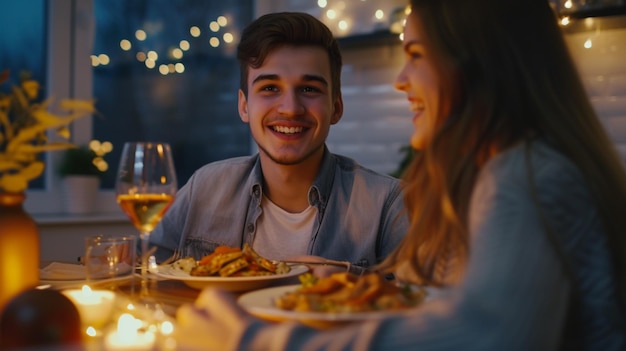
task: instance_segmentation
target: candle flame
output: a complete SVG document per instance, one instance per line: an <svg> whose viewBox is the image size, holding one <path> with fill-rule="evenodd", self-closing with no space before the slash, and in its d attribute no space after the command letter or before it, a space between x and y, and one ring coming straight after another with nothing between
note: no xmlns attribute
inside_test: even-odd
<svg viewBox="0 0 626 351"><path fill-rule="evenodd" d="M92 296L93 294L92 289L87 285L83 285L82 288L82 295L85 296Z"/></svg>

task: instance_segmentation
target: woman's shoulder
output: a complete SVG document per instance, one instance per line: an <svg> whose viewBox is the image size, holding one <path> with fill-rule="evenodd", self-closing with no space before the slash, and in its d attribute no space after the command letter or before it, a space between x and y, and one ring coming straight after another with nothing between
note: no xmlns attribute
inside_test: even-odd
<svg viewBox="0 0 626 351"><path fill-rule="evenodd" d="M595 204L590 185L574 162L557 149L545 142L538 140L525 144L520 144L502 153L488 162L482 171L477 186L477 191L489 189L500 198L514 199L519 203L525 203L531 206L540 204L544 214L551 221L559 222L559 226L586 221L591 221L587 225L595 228L597 218Z"/></svg>
<svg viewBox="0 0 626 351"><path fill-rule="evenodd" d="M538 201L546 208L553 209L557 217L561 215L561 211L567 212L569 217L585 212L585 208L594 207L594 202L589 184L578 167L570 159L557 149L542 141L534 141L528 144L519 144L503 152L487 162L481 171L475 189L475 194L488 193L503 199L517 199L514 201L532 204Z"/></svg>
<svg viewBox="0 0 626 351"><path fill-rule="evenodd" d="M563 185L570 182L581 183L585 183L582 174L576 165L566 156L561 152L546 142L538 139L524 143L520 143L504 151L488 161L483 170L483 173L489 173L504 181L514 181L528 183L531 177L536 186L541 187L542 184L555 182Z"/></svg>

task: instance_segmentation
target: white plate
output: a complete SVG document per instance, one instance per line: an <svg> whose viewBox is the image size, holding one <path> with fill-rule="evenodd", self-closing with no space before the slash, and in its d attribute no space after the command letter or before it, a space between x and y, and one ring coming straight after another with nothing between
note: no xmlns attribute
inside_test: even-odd
<svg viewBox="0 0 626 351"><path fill-rule="evenodd" d="M292 265L290 272L283 274L263 276L241 277L206 277L192 276L185 272L175 268L170 265L163 265L151 270L151 272L161 278L176 280L180 280L190 287L197 289L202 289L209 286L218 287L228 291L239 292L252 290L287 282L290 278L294 278L301 274L308 272L309 268L305 265ZM296 278L291 284L297 282Z"/></svg>
<svg viewBox="0 0 626 351"><path fill-rule="evenodd" d="M243 294L238 299L238 303L250 313L258 317L275 321L296 320L311 326L321 328L325 328L333 326L339 323L346 323L371 319L382 318L404 314L412 312L413 308L402 310L387 311L357 312L352 313L346 312L340 313L318 312L300 312L280 309L274 305L274 300L286 293L294 291L302 285L293 285L276 287L263 289Z"/></svg>

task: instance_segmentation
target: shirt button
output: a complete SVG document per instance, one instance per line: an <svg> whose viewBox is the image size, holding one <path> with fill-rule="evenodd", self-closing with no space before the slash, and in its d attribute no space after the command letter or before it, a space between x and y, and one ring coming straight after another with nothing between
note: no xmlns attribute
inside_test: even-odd
<svg viewBox="0 0 626 351"><path fill-rule="evenodd" d="M252 224L248 224L247 229L248 232L251 233L254 231L254 225Z"/></svg>

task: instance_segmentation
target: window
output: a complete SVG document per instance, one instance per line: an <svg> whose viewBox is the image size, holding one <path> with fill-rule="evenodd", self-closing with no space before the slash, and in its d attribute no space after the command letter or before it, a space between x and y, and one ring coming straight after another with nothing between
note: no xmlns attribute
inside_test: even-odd
<svg viewBox="0 0 626 351"><path fill-rule="evenodd" d="M0 59L0 71L9 70L9 82L5 83L3 88L8 90L10 86L19 84L21 74L28 74L32 78L38 81L44 87L46 83L46 67L45 63L46 49L45 31L46 19L46 8L44 0L38 0L29 2L10 2L2 6L3 10L0 14ZM45 185L45 178L40 178L30 183L30 189L43 189Z"/></svg>
<svg viewBox="0 0 626 351"><path fill-rule="evenodd" d="M239 119L237 108L237 93L239 86L239 67L236 57L236 48L241 30L252 19L252 6L248 0L222 2L190 0L173 1L167 0L94 0L96 19L94 50L92 58L94 95L99 113L93 120L93 135L96 139L112 141L115 147L108 159L115 169L124 142L137 140L170 142L173 150L179 185L184 184L195 169L209 162L230 157L250 154L251 142L248 126ZM103 188L110 189L114 187L114 169L103 182Z"/></svg>
<svg viewBox="0 0 626 351"><path fill-rule="evenodd" d="M235 51L240 31L253 17L252 0L220 2L196 0L171 1L167 0L39 0L26 3L12 1L2 16L3 42L1 54L12 51L15 57L8 61L7 56L0 56L0 66L9 62L33 71L35 79L46 82L45 96L68 97L83 99L95 98L98 115L74 122L72 141L77 144L86 144L93 138L114 143L114 151L106 157L110 167L109 175L102 183L98 201L100 212L119 212L114 195L114 176L124 141L145 140L166 141L172 145L180 185L184 184L194 170L209 162L229 157L250 154L252 146L247 126L240 121L237 111L237 96L239 72ZM61 213L60 180L54 171L59 153L49 153L44 176L29 187L25 208L33 215ZM31 52L29 59L19 58L26 50ZM30 59L39 56L39 61L30 66ZM147 60L152 58L154 66Z"/></svg>

